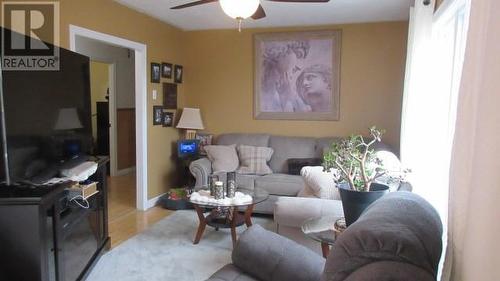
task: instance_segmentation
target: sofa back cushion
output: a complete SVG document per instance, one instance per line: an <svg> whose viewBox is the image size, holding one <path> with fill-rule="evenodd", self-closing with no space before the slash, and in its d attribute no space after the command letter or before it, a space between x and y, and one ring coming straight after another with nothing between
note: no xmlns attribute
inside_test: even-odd
<svg viewBox="0 0 500 281"><path fill-rule="evenodd" d="M267 163L269 162L273 153L273 149L268 147L261 147L242 145L237 146L238 155L240 162L240 166L237 171L242 174L251 174L262 175L271 174L272 170L270 168Z"/></svg>
<svg viewBox="0 0 500 281"><path fill-rule="evenodd" d="M308 137L300 137L278 136L271 136L269 142L269 146L275 151L271 159L270 164L271 169L276 173L288 173L288 159L293 158L313 158L316 156L315 151L316 139Z"/></svg>
<svg viewBox="0 0 500 281"><path fill-rule="evenodd" d="M216 144L221 145L229 145L233 144L237 145L244 145L260 147L269 147L269 140L270 136L266 134L252 134L234 133L229 134L223 134L219 135L216 139Z"/></svg>
<svg viewBox="0 0 500 281"><path fill-rule="evenodd" d="M239 161L235 145L209 145L204 147L206 152L207 152L207 156L212 164L212 168L214 173L225 172L232 172L236 170L239 165Z"/></svg>

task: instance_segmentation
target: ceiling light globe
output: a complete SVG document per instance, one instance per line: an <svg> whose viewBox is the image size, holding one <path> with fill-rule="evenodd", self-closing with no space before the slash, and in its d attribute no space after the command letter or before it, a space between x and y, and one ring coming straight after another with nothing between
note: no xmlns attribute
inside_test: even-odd
<svg viewBox="0 0 500 281"><path fill-rule="evenodd" d="M260 3L259 0L219 0L222 10L230 17L236 19L245 19L253 15L256 11Z"/></svg>

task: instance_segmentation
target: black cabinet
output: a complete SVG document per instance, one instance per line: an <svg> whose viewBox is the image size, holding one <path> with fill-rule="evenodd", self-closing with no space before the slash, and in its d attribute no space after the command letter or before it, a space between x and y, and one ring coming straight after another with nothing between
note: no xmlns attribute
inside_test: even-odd
<svg viewBox="0 0 500 281"><path fill-rule="evenodd" d="M107 213L106 158L98 158L98 171L90 178L98 183L98 193L89 199L89 208L85 209L69 201L65 189L70 184L64 184L48 187L10 187L0 186L0 281L37 281L71 281L84 279L103 251L109 248Z"/></svg>

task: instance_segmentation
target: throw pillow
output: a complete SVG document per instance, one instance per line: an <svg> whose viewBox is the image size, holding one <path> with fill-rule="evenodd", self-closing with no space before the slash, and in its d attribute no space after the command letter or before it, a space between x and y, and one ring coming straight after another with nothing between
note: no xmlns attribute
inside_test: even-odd
<svg viewBox="0 0 500 281"><path fill-rule="evenodd" d="M267 163L270 160L273 153L273 149L268 147L261 147L242 145L238 145L238 153L240 161L240 167L238 170L239 173L244 174L249 174L264 175L273 173Z"/></svg>
<svg viewBox="0 0 500 281"><path fill-rule="evenodd" d="M301 174L306 184L312 191L316 197L323 199L329 199L340 200L340 195L338 189L335 184L333 175L337 172L333 169L329 172L324 172L322 166L307 166L302 168Z"/></svg>
<svg viewBox="0 0 500 281"><path fill-rule="evenodd" d="M239 165L239 161L235 145L227 145L229 146L221 145L208 145L204 147L208 157L212 164L213 173L224 172L232 172L236 170Z"/></svg>

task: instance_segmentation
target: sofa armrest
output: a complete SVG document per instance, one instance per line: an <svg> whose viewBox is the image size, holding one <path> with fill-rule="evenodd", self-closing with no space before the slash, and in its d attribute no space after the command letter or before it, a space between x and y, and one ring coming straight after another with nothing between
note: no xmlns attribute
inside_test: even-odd
<svg viewBox="0 0 500 281"><path fill-rule="evenodd" d="M209 185L208 184L208 177L212 172L212 166L210 160L207 158L202 158L191 162L191 163L189 167L191 174L195 177L196 181L195 187L200 187Z"/></svg>
<svg viewBox="0 0 500 281"><path fill-rule="evenodd" d="M305 247L275 233L264 229L258 225L253 225L241 235L233 251L232 256L233 264L246 273L260 280L268 281L292 280L297 281L319 281L325 265L325 260L318 254Z"/></svg>
<svg viewBox="0 0 500 281"><path fill-rule="evenodd" d="M341 200L334 200L314 198L296 197L280 197L275 204L274 215L274 219L278 226L278 232L280 224L281 225L300 228L304 221L311 218L325 216L338 216L339 218L343 216L343 210Z"/></svg>

